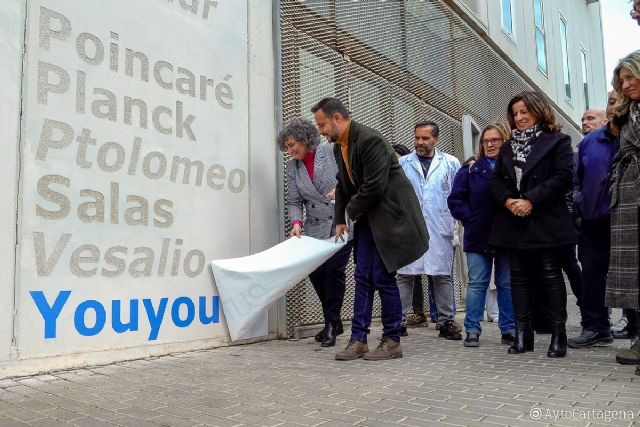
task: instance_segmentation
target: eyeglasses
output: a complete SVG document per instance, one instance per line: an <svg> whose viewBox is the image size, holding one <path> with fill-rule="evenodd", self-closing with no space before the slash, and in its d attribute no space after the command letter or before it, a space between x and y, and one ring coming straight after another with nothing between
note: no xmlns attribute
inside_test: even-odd
<svg viewBox="0 0 640 427"><path fill-rule="evenodd" d="M482 142L484 144L491 145L495 146L500 144L504 141L503 140L502 138L494 138L492 139L483 139Z"/></svg>

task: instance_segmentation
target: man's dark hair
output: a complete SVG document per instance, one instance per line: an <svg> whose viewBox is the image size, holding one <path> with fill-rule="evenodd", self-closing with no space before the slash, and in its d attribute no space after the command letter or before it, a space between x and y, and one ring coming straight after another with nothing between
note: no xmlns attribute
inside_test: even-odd
<svg viewBox="0 0 640 427"><path fill-rule="evenodd" d="M318 110L322 110L325 115L329 117L335 113L339 113L345 119L350 117L349 111L341 101L335 98L325 98L321 100L311 108L311 112L315 114Z"/></svg>
<svg viewBox="0 0 640 427"><path fill-rule="evenodd" d="M431 121L423 121L416 123L414 127L414 133L418 128L425 127L431 127L431 133L433 137L437 138L439 135L439 127L435 122Z"/></svg>

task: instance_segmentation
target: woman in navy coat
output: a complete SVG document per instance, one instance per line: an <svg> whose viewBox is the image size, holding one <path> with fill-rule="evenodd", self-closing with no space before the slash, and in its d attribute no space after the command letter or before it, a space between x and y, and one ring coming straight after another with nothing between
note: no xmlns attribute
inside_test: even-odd
<svg viewBox="0 0 640 427"><path fill-rule="evenodd" d="M544 294L552 329L551 342L547 353L548 357L565 357L567 342L565 326L567 318L566 301L567 295L561 268L561 263L569 245L575 245L577 238L573 222L564 198L572 185L573 167L573 153L570 136L561 133L553 111L543 94L536 92L521 92L510 101L507 108L508 120L513 130L511 139L501 147L490 183L491 192L499 207L494 220L489 244L508 250L510 269L512 298L516 321L516 342L509 349L509 353L516 354L533 350L533 333L531 325L532 309L538 293Z"/></svg>
<svg viewBox="0 0 640 427"><path fill-rule="evenodd" d="M476 161L470 165L463 166L456 175L448 202L449 209L453 217L461 222L464 227L463 247L466 254L469 280L466 297L466 314L464 322L467 336L464 342L465 347L479 347L479 337L482 331L480 322L483 316L486 297L493 270L496 284L499 313L498 323L502 334L501 343L511 345L514 341L514 324L507 254L503 251L497 251L488 244L493 219L498 207L491 194L489 187L489 180L493 172L500 147L508 138L508 132L502 124L497 123L486 126L480 136L481 143Z"/></svg>

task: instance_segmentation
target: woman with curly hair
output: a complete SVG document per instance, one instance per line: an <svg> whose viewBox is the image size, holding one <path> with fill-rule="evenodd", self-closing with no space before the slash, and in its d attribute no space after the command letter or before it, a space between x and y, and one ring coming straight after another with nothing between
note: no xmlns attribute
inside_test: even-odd
<svg viewBox="0 0 640 427"><path fill-rule="evenodd" d="M331 237L335 231L334 210L334 198L338 169L333 151L333 144L321 144L320 137L315 126L311 121L297 118L286 123L280 131L277 140L279 148L293 158L287 162L288 204L288 212L291 223L290 237L300 237L303 233L307 236L322 239ZM323 347L335 346L337 335L343 334L343 326L340 315L345 291L345 269L351 253L353 242L349 241L344 247L308 276L322 304L325 327L315 337L316 341L320 342ZM303 225L303 210L305 214Z"/></svg>

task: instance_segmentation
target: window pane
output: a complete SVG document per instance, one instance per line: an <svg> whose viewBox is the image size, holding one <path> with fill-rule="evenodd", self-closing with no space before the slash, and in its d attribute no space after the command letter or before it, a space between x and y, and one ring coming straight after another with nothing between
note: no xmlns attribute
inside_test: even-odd
<svg viewBox="0 0 640 427"><path fill-rule="evenodd" d="M534 0L534 15L536 26L537 26L541 29L543 29L543 23L542 4L542 0Z"/></svg>
<svg viewBox="0 0 640 427"><path fill-rule="evenodd" d="M509 34L513 35L513 27L511 9L511 0L502 0L502 23L503 29L509 33Z"/></svg>
<svg viewBox="0 0 640 427"><path fill-rule="evenodd" d="M536 27L535 34L536 45L537 57L537 66L543 73L547 74L546 54L545 37L543 33Z"/></svg>
<svg viewBox="0 0 640 427"><path fill-rule="evenodd" d="M565 89L565 94L567 98L571 99L571 87L569 67L568 52L568 46L567 27L565 22L562 18L560 21L560 31L561 45L563 65L563 74Z"/></svg>

